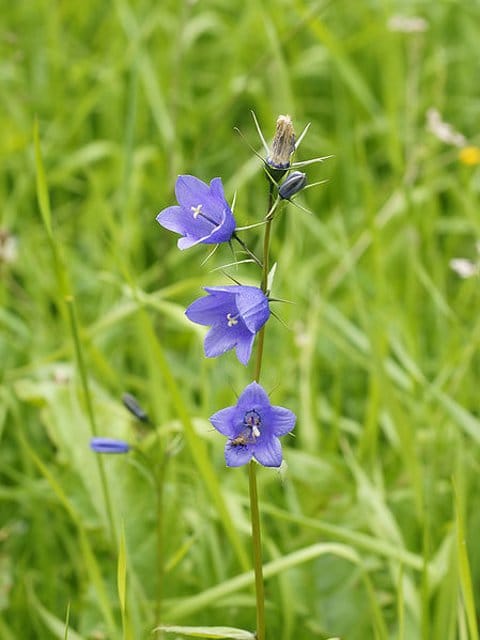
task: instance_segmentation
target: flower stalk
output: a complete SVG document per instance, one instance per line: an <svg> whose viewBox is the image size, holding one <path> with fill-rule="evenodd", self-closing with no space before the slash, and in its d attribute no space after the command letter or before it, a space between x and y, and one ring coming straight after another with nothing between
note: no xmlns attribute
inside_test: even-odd
<svg viewBox="0 0 480 640"><path fill-rule="evenodd" d="M256 607L256 632L257 640L265 640L266 629L265 618L265 601L260 519L256 475L256 463L252 460L249 464L249 487L252 537L253 557L255 581ZM270 181L266 224L264 232L263 247L262 270L261 289L266 295L269 269L269 257L271 230L274 210L274 185ZM260 379L262 365L265 333L265 324L258 335L254 380L258 383Z"/></svg>
<svg viewBox="0 0 480 640"><path fill-rule="evenodd" d="M252 460L249 464L249 485L252 537L253 557L255 581L256 605L256 636L257 640L265 640L265 604L261 537L260 516L259 511L257 485L256 478L256 463Z"/></svg>

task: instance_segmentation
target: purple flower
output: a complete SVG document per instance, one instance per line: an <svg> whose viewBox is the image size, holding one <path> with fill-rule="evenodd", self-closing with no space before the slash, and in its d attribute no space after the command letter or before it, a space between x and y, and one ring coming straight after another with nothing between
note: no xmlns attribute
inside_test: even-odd
<svg viewBox="0 0 480 640"><path fill-rule="evenodd" d="M118 454L127 453L130 448L129 444L121 440L103 437L93 437L90 442L90 446L92 450L98 453L114 454Z"/></svg>
<svg viewBox="0 0 480 640"><path fill-rule="evenodd" d="M228 437L225 449L225 457L227 466L232 467L241 466L249 462L254 457L262 466L279 467L282 461L282 449L278 437L288 433L295 427L296 417L292 411L280 406L272 406L266 392L260 384L253 382L244 389L235 406L224 408L210 417L210 422L220 433Z"/></svg>
<svg viewBox="0 0 480 640"><path fill-rule="evenodd" d="M165 209L157 215L156 219L160 225L183 236L178 241L178 247L183 250L200 243L209 244L216 244L229 241L234 233L236 224L233 214L225 198L222 182L220 178L214 178L209 186L194 176L182 175L177 178L175 192L179 206L172 206Z"/></svg>
<svg viewBox="0 0 480 640"><path fill-rule="evenodd" d="M206 357L216 357L235 347L238 360L245 365L249 362L255 336L269 318L270 311L267 297L260 288L252 286L234 285L221 287L204 287L209 295L193 302L186 310L186 316L193 322L211 327L205 338L204 349Z"/></svg>

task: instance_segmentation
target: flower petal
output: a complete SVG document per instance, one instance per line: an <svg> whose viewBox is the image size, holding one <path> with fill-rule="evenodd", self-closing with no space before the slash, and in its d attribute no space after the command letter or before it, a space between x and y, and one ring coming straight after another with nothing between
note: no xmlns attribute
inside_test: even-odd
<svg viewBox="0 0 480 640"><path fill-rule="evenodd" d="M165 209L157 215L156 219L159 224L165 228L185 236L178 241L178 245L180 249L185 249L207 240L211 235L215 228L211 223L204 219L193 217L193 212L189 211L183 207L173 206ZM213 243L218 242L214 239Z"/></svg>
<svg viewBox="0 0 480 640"><path fill-rule="evenodd" d="M228 204L225 198L224 190L223 185L221 178L217 177L212 179L210 183L210 193L212 197L221 202L228 208Z"/></svg>
<svg viewBox="0 0 480 640"><path fill-rule="evenodd" d="M262 386L256 382L252 382L243 391L238 400L237 406L244 411L250 411L255 409L261 415L265 410L269 410L271 406L269 398Z"/></svg>
<svg viewBox="0 0 480 640"><path fill-rule="evenodd" d="M237 408L234 406L222 409L213 414L209 419L215 429L224 435L230 438L235 438L238 434L238 427L236 423Z"/></svg>
<svg viewBox="0 0 480 640"><path fill-rule="evenodd" d="M236 302L240 314L249 330L253 333L258 332L268 319L270 315L270 311L268 301L263 291L259 287L243 286L237 294Z"/></svg>
<svg viewBox="0 0 480 640"><path fill-rule="evenodd" d="M192 207L202 203L210 197L210 189L207 184L194 176L188 175L179 175L176 182L175 189L175 193L177 200L180 205L188 210Z"/></svg>
<svg viewBox="0 0 480 640"><path fill-rule="evenodd" d="M296 421L296 415L288 409L280 406L272 406L270 412L272 424L272 428L271 432L276 436L282 436L287 434L294 428Z"/></svg>
<svg viewBox="0 0 480 640"><path fill-rule="evenodd" d="M236 315L235 301L234 296L223 293L213 293L207 296L197 299L186 309L185 314L191 321L199 324L206 325L220 324L220 319L226 320L228 313Z"/></svg>
<svg viewBox="0 0 480 640"><path fill-rule="evenodd" d="M264 466L271 467L279 467L282 462L282 448L279 440L275 437L269 438L260 438L254 446L254 456L257 461Z"/></svg>
<svg viewBox="0 0 480 640"><path fill-rule="evenodd" d="M240 292L245 288L245 285L227 285L223 286L204 287L205 290L210 293L221 292L230 294L236 294ZM256 288L255 286L251 288Z"/></svg>
<svg viewBox="0 0 480 640"><path fill-rule="evenodd" d="M229 241L236 228L236 221L228 205L221 211L221 218L219 224L214 229L210 235L208 241L209 244L215 244Z"/></svg>
<svg viewBox="0 0 480 640"><path fill-rule="evenodd" d="M186 223L184 210L178 206L170 206L159 213L156 217L157 222L166 229L185 235L187 227Z"/></svg>
<svg viewBox="0 0 480 640"><path fill-rule="evenodd" d="M210 329L205 338L204 345L205 356L210 357L216 357L235 347L239 339L241 339L241 330L238 324L232 327L216 325ZM244 328L244 330L249 336L249 332Z"/></svg>
<svg viewBox="0 0 480 640"><path fill-rule="evenodd" d="M247 365L251 356L255 335L249 332L248 335L243 336L236 344L236 354L238 359L243 365Z"/></svg>
<svg viewBox="0 0 480 640"><path fill-rule="evenodd" d="M236 446L232 445L230 441L228 441L225 446L225 457L226 463L228 467L236 467L244 465L248 463L252 458L254 454L254 445L242 445Z"/></svg>
<svg viewBox="0 0 480 640"><path fill-rule="evenodd" d="M184 250L201 243L203 238L197 239L190 236L186 236L181 238L177 241L177 245L179 249Z"/></svg>

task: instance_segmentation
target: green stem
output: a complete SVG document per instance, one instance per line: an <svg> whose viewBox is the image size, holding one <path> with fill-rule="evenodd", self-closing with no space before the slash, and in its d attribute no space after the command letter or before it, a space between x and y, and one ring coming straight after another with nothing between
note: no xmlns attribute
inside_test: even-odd
<svg viewBox="0 0 480 640"><path fill-rule="evenodd" d="M157 548L157 588L155 610L155 624L160 626L163 600L164 578L164 547L163 524L164 490L165 470L168 455L164 452L160 460L156 463L158 468L155 472L156 494L157 524L156 538Z"/></svg>
<svg viewBox="0 0 480 640"><path fill-rule="evenodd" d="M249 484L252 536L256 599L256 640L265 640L265 602L262 555L260 519L256 475L256 463L252 460L249 464ZM263 247L262 274L261 287L263 292L267 292L267 287L269 268L269 251L271 231L274 210L273 185L270 184L267 219L266 220ZM257 383L260 378L263 355L265 332L265 324L259 332L257 343L257 349L254 378Z"/></svg>
<svg viewBox="0 0 480 640"><path fill-rule="evenodd" d="M265 225L263 248L262 272L261 287L263 292L267 292L267 287L269 268L269 251L271 232L271 228L275 206L273 195L273 185L270 185L268 208L268 212ZM258 333L257 344L257 349L255 369L254 378L256 382L259 382L261 371L264 344L265 330L266 325L264 325Z"/></svg>
<svg viewBox="0 0 480 640"><path fill-rule="evenodd" d="M255 579L256 601L256 636L257 640L265 640L265 606L262 556L260 518L259 512L257 486L256 479L256 463L252 461L249 464L249 482L250 502L252 533L253 555Z"/></svg>
<svg viewBox="0 0 480 640"><path fill-rule="evenodd" d="M83 358L79 334L78 322L76 316L75 305L73 296L69 295L66 300L71 331L73 339L77 363L81 381L87 413L88 420L92 436L98 436L98 434L86 369ZM105 470L102 457L96 454L96 457L100 478L111 536L113 541L116 541L113 511L110 498Z"/></svg>

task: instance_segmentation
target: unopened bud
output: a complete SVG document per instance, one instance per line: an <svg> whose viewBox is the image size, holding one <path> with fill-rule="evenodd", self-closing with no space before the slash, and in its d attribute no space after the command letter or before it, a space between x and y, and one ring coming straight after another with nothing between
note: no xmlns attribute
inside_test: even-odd
<svg viewBox="0 0 480 640"><path fill-rule="evenodd" d="M279 196L283 199L290 200L292 196L299 192L305 186L306 182L306 174L301 172L296 171L291 173L284 181L279 188Z"/></svg>
<svg viewBox="0 0 480 640"><path fill-rule="evenodd" d="M139 420L143 422L148 422L149 420L147 413L141 407L136 399L133 395L128 393L123 393L122 399L124 406Z"/></svg>
<svg viewBox="0 0 480 640"><path fill-rule="evenodd" d="M120 440L111 438L101 437L95 437L90 439L90 446L93 451L97 453L108 454L121 454L126 453L130 450L130 446L127 442Z"/></svg>

